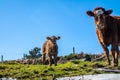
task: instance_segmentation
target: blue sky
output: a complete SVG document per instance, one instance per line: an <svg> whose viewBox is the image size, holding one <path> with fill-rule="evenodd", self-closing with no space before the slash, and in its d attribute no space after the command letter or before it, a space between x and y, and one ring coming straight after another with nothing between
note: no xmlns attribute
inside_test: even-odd
<svg viewBox="0 0 120 80"><path fill-rule="evenodd" d="M82 51L86 53L92 53L96 54L104 52L103 51L100 45L96 34L94 21L92 17L87 16L86 11L89 10L93 10L95 7L100 6L104 7L106 9L112 9L113 11L112 15L120 15L120 5L118 0L68 0L0 0L0 50L0 55L3 55L5 60L19 59L23 57L23 53L29 54L27 52L35 47L42 47L42 45L46 39L47 36L51 36L53 35L57 36L61 36L61 39L57 42L59 46L59 56L63 55L67 55L72 52L72 48L75 47L76 52L79 53Z"/></svg>

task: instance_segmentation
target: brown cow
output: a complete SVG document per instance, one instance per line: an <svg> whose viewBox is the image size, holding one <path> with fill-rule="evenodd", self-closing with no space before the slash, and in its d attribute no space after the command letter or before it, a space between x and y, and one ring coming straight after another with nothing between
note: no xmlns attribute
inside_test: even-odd
<svg viewBox="0 0 120 80"><path fill-rule="evenodd" d="M96 26L96 32L100 43L105 52L107 61L106 64L109 65L110 65L109 51L108 46L111 45L111 49L112 61L112 65L114 66L118 66L118 60L119 50L118 46L120 45L120 16L113 16L109 15L112 13L112 10L105 10L104 8L100 7L96 7L93 12L91 11L87 11L87 14L92 17L94 17L94 19Z"/></svg>
<svg viewBox="0 0 120 80"><path fill-rule="evenodd" d="M52 37L47 37L47 41L43 44L42 51L42 59L43 63L45 63L45 59L46 55L46 53L49 58L48 59L50 67L52 64L52 56L54 56L54 63L56 67L57 63L57 59L58 51L58 46L56 42L56 40L59 40L60 38L60 36L56 37L54 36L50 36Z"/></svg>

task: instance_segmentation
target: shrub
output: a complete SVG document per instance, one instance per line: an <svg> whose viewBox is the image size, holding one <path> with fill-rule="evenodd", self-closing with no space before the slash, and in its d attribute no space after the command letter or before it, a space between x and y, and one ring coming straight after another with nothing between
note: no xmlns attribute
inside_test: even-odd
<svg viewBox="0 0 120 80"><path fill-rule="evenodd" d="M81 62L79 60L70 61L74 64L79 64Z"/></svg>
<svg viewBox="0 0 120 80"><path fill-rule="evenodd" d="M68 60L72 59L76 59L77 58L76 54L70 53L72 54L70 54L67 56L64 57Z"/></svg>
<svg viewBox="0 0 120 80"><path fill-rule="evenodd" d="M90 55L86 54L88 55L85 55L85 61L91 61L91 59Z"/></svg>

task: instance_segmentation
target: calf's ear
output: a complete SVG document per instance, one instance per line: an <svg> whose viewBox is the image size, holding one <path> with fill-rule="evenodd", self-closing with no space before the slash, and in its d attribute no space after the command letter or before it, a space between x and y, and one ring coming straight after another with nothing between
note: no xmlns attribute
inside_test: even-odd
<svg viewBox="0 0 120 80"><path fill-rule="evenodd" d="M46 37L47 40L50 40L50 37Z"/></svg>
<svg viewBox="0 0 120 80"><path fill-rule="evenodd" d="M95 14L91 11L87 11L86 13L90 16L93 17L94 15Z"/></svg>
<svg viewBox="0 0 120 80"><path fill-rule="evenodd" d="M61 39L60 38L60 36L56 37L57 40Z"/></svg>
<svg viewBox="0 0 120 80"><path fill-rule="evenodd" d="M111 9L106 11L105 12L106 15L110 15L113 11Z"/></svg>

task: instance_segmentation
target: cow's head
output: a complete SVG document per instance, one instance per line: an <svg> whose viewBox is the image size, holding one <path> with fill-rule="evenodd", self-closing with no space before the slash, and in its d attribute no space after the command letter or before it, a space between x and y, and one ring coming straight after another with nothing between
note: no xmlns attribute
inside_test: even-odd
<svg viewBox="0 0 120 80"><path fill-rule="evenodd" d="M55 41L60 39L60 36L55 37L57 36L50 36L52 37L47 37L47 40L50 40L51 42L55 43L57 42Z"/></svg>
<svg viewBox="0 0 120 80"><path fill-rule="evenodd" d="M106 27L106 23L107 19L106 21L107 16L109 16L112 12L112 10L105 10L105 9L101 7L98 7L93 10L95 11L87 11L87 14L92 17L94 17L95 23L97 27L97 28L102 29L104 29Z"/></svg>

